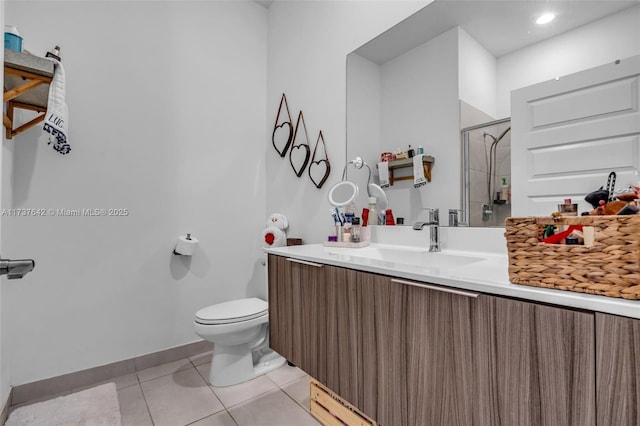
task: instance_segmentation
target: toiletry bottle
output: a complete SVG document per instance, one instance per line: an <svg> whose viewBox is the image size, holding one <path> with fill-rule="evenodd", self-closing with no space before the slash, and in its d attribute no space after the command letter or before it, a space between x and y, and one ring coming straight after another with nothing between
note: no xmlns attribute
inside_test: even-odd
<svg viewBox="0 0 640 426"><path fill-rule="evenodd" d="M345 243L351 242L351 223L345 223L344 228L343 226L342 242L347 242Z"/></svg>
<svg viewBox="0 0 640 426"><path fill-rule="evenodd" d="M350 237L351 235L351 242L355 243L359 243L360 241L361 226L360 225L360 218L356 217L354 217L352 223Z"/></svg>
<svg viewBox="0 0 640 426"><path fill-rule="evenodd" d="M500 201L508 201L509 199L509 185L507 182L507 178L508 177L504 176L500 178Z"/></svg>
<svg viewBox="0 0 640 426"><path fill-rule="evenodd" d="M564 199L564 203L562 204L558 204L558 210L562 215L563 216L578 216L578 207L577 203L573 203L572 204L571 199Z"/></svg>
<svg viewBox="0 0 640 426"><path fill-rule="evenodd" d="M59 46L55 46L55 47L46 53L45 57L48 57L56 59L57 61L61 61L60 54L60 48Z"/></svg>
<svg viewBox="0 0 640 426"><path fill-rule="evenodd" d="M414 157L414 151L410 144L409 143L407 154L408 152L408 157L410 158Z"/></svg>
<svg viewBox="0 0 640 426"><path fill-rule="evenodd" d="M368 225L379 225L378 214L376 207L377 198L375 197L369 197L369 203L368 208L369 212L368 221Z"/></svg>
<svg viewBox="0 0 640 426"><path fill-rule="evenodd" d="M502 201L507 202L509 199L509 193L508 178L506 177L502 177L501 180L501 186L499 194L499 200Z"/></svg>
<svg viewBox="0 0 640 426"><path fill-rule="evenodd" d="M395 220L391 209L387 209L385 212L385 224L388 225L395 225Z"/></svg>
<svg viewBox="0 0 640 426"><path fill-rule="evenodd" d="M424 154L424 147L423 149L422 145L419 145L417 153L420 154Z"/></svg>
<svg viewBox="0 0 640 426"><path fill-rule="evenodd" d="M347 207L345 211L345 215L346 223L352 223L353 218L355 218L357 211L356 206L354 202L351 202Z"/></svg>

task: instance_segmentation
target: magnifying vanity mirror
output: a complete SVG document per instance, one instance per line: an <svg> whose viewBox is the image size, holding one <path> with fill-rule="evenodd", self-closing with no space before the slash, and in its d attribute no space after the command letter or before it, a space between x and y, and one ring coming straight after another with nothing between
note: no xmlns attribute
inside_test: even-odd
<svg viewBox="0 0 640 426"><path fill-rule="evenodd" d="M377 200L377 207L382 210L386 209L388 205L388 200L385 191L378 185L371 182L371 169L367 163L360 157L356 157L348 162L343 169L342 180L334 185L330 190L328 194L328 200L331 205L335 207L344 207L354 201L358 206L356 200L359 194L359 186L355 183L347 179L347 169L349 165L353 165L353 167L359 170L366 166L368 172L366 181L364 184L367 189L367 197L375 197Z"/></svg>
<svg viewBox="0 0 640 426"><path fill-rule="evenodd" d="M448 210L463 210L461 222L476 226L501 226L509 206L509 147L512 132L507 132L491 152L492 138L498 139L509 125L511 91L639 54L637 23L640 19L640 4L636 1L482 1L436 0L347 56L347 159L358 155L371 165L374 175L381 153L423 145L425 154L435 157L431 183L415 190L411 180L396 183L384 190L396 217L404 217L407 225L426 220L429 208L439 208L446 223ZM480 144L488 148L478 156L496 156L490 175L495 177L491 183L473 172L473 149L463 149L463 129L479 134ZM545 26L535 25L536 15L550 9L556 13L556 19ZM350 180L359 186L369 185L360 172ZM357 205L367 205L366 195L361 190L355 199ZM475 189L487 200L472 201ZM506 199L495 197L501 190ZM483 214L491 220L481 220Z"/></svg>
<svg viewBox="0 0 640 426"><path fill-rule="evenodd" d="M342 207L346 206L355 200L358 195L359 191L358 186L354 183L350 181L343 180L335 184L330 190L328 194L328 200L331 205L335 207Z"/></svg>

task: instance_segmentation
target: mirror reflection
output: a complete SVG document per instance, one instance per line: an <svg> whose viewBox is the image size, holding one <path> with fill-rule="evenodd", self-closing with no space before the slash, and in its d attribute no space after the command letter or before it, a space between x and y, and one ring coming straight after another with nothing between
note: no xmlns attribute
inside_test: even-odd
<svg viewBox="0 0 640 426"><path fill-rule="evenodd" d="M511 163L506 156L510 132L494 146L496 158L489 173L496 178L487 184L486 175L490 170L470 170L472 150L463 149L463 130L510 117L510 92L516 89L639 54L638 22L640 18L640 6L637 1L555 1L539 2L457 1L437 0L347 56L347 159L359 154L370 165L375 174L381 153L423 145L425 154L435 157L431 183L415 190L409 181L398 182L385 190L395 215L406 218L405 225L426 220L428 208L463 210L462 223L469 221L471 226L502 226L508 200L502 205L493 193L503 188L501 178L510 176L504 165ZM535 25L536 14L542 12L542 6L555 10L556 18L544 27ZM486 151L491 157L491 136L497 139L504 129L479 130L480 139L486 139ZM475 222L471 218L474 209L481 209L484 203L490 220ZM472 186L482 187L485 200L476 200ZM361 191L356 204L366 206L366 194ZM366 185L366 177L354 176L352 180L359 185ZM474 173L485 173L482 178Z"/></svg>
<svg viewBox="0 0 640 426"><path fill-rule="evenodd" d="M463 187L469 190L463 192L463 211L464 223L472 227L491 226L502 226L505 219L511 215L511 128L509 118L485 123L462 129L463 151Z"/></svg>

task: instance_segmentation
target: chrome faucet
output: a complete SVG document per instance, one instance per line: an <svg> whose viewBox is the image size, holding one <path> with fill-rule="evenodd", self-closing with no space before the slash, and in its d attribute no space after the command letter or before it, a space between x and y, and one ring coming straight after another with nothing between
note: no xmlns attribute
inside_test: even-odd
<svg viewBox="0 0 640 426"><path fill-rule="evenodd" d="M25 260L14 260L4 259L0 258L0 275L7 275L8 279L18 279L22 278L29 272L33 270L35 266L35 262L31 259Z"/></svg>
<svg viewBox="0 0 640 426"><path fill-rule="evenodd" d="M424 226L429 226L430 230L430 239L429 252L440 252L439 237L439 209L428 208L429 216L429 220L426 222L416 222L413 226L413 230L422 230Z"/></svg>

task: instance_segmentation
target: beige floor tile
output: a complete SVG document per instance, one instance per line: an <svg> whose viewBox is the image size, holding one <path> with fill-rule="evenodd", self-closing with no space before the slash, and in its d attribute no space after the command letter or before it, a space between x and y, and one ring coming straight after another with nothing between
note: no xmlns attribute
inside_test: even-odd
<svg viewBox="0 0 640 426"><path fill-rule="evenodd" d="M202 365L203 364L210 363L212 358L212 351L210 351L205 353L189 357L189 360L196 366Z"/></svg>
<svg viewBox="0 0 640 426"><path fill-rule="evenodd" d="M296 380L282 387L283 391L296 401L308 411L310 410L310 380L308 376L304 377Z"/></svg>
<svg viewBox="0 0 640 426"><path fill-rule="evenodd" d="M214 392L218 397L226 408L228 408L249 400L257 396L270 391L277 390L278 388L271 380L264 376L260 376L252 380L237 385L225 387L212 387Z"/></svg>
<svg viewBox="0 0 640 426"><path fill-rule="evenodd" d="M142 370L137 372L138 377L141 383L142 382L155 379L162 376L169 375L182 370L188 369L194 367L187 358L179 360L175 361Z"/></svg>
<svg viewBox="0 0 640 426"><path fill-rule="evenodd" d="M206 418L193 423L188 426L237 426L237 424L229 414L229 413L225 411L213 415Z"/></svg>
<svg viewBox="0 0 640 426"><path fill-rule="evenodd" d="M285 364L283 367L266 374L270 379L279 386L282 386L293 381L305 376L306 374L305 372L296 367Z"/></svg>
<svg viewBox="0 0 640 426"><path fill-rule="evenodd" d="M239 426L315 426L320 425L313 417L289 397L282 390L277 390L260 396L244 403L237 405L229 410L231 416L235 419Z"/></svg>
<svg viewBox="0 0 640 426"><path fill-rule="evenodd" d="M179 371L172 374L140 383L155 426L168 426L185 425L216 413L224 409L223 405L214 394L212 390L192 366L190 369Z"/></svg>
<svg viewBox="0 0 640 426"><path fill-rule="evenodd" d="M207 384L211 384L209 382L210 364L211 365L210 363L205 363L207 364L202 364L197 366L196 369Z"/></svg>
<svg viewBox="0 0 640 426"><path fill-rule="evenodd" d="M139 384L118 390L118 398L120 406L122 426L153 426L151 418Z"/></svg>

